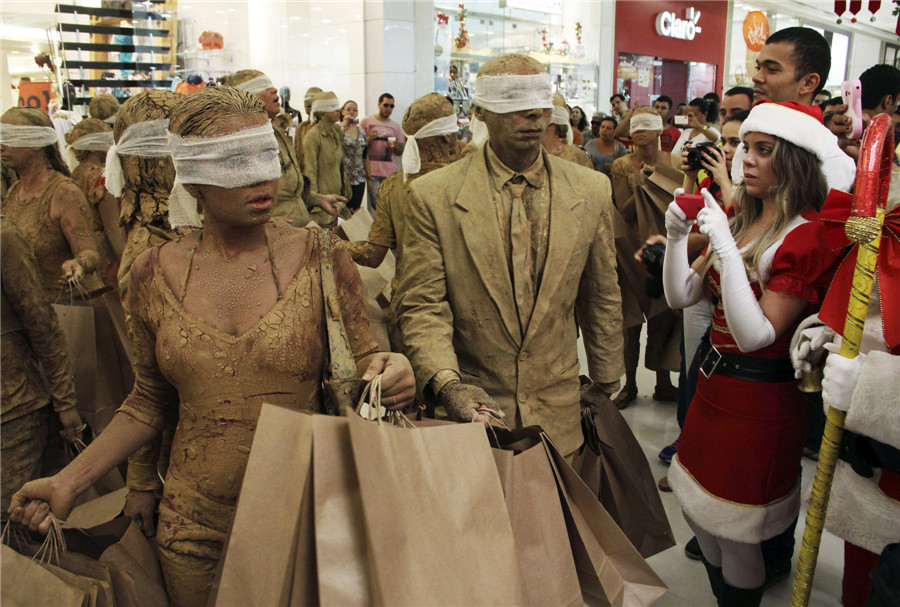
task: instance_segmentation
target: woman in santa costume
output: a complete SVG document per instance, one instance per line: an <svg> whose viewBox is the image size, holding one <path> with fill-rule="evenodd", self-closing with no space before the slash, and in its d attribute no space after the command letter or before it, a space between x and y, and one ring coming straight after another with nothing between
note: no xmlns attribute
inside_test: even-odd
<svg viewBox="0 0 900 607"><path fill-rule="evenodd" d="M859 355L852 360L839 355L841 337L835 333L843 330L856 256L856 248L848 253L836 274L819 314L804 321L794 337L791 353L797 373L811 370L827 352L822 385L824 405L846 411L841 458L836 465L825 525L826 529L845 540L842 602L845 607L862 607L869 597L871 584L870 573L886 545L900 541L900 205L900 167L893 165L874 283L869 301ZM852 207L849 194L833 192L821 211L829 244L832 249L844 250L850 244L844 233L844 225Z"/></svg>
<svg viewBox="0 0 900 607"><path fill-rule="evenodd" d="M744 144L744 180L733 192L738 212L731 221L705 189L706 204L695 221L710 241L708 251L689 267L686 239L694 223L674 201L666 213L668 244L663 276L666 295L670 308L685 308L709 297L714 305L712 329L700 347L701 376L683 428L680 447L667 476L701 547L713 592L722 606L760 605L766 573L760 543L782 532L792 523L800 508L799 470L809 411L807 397L798 390L789 354L790 340L800 321L819 307L839 255L826 247L824 229L814 209L820 207L828 191L820 165L834 137L822 124L820 109L791 102L763 102L754 107L739 131Z"/></svg>

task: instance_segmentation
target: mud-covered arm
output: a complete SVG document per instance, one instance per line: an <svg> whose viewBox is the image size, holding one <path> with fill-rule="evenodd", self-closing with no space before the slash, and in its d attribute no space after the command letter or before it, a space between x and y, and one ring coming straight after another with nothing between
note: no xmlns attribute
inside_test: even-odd
<svg viewBox="0 0 900 607"><path fill-rule="evenodd" d="M365 371L373 355L381 350L372 337L369 328L369 324L362 293L362 285L359 273L351 258L346 246L337 236L332 234L331 236L334 247L334 271L338 297L340 302L342 319L354 358L357 364L360 375Z"/></svg>
<svg viewBox="0 0 900 607"><path fill-rule="evenodd" d="M368 267L378 267L383 261L389 249L397 246L397 240L392 213L392 201L388 199L394 190L392 180L385 180L379 189L376 196L376 209L375 216L368 235L366 241L352 241L349 246L350 254L355 263Z"/></svg>
<svg viewBox="0 0 900 607"><path fill-rule="evenodd" d="M316 129L312 129L304 136L302 146L303 152L301 166L303 175L309 179L310 194L315 195L319 194L318 179L318 160L321 137Z"/></svg>
<svg viewBox="0 0 900 607"><path fill-rule="evenodd" d="M27 336L35 356L40 363L49 387L54 410L58 413L72 409L76 404L74 385L66 341L53 306L48 303L41 287L37 263L29 245L17 230L8 229L4 227L2 234L2 279L3 293L20 322Z"/></svg>
<svg viewBox="0 0 900 607"><path fill-rule="evenodd" d="M590 378L606 392L611 393L618 389L620 377L624 374L621 296L617 279L612 219L613 210L609 182L605 176L598 175L596 180L600 182L597 196L600 200L598 211L600 215L596 233L590 248L587 263L581 277L576 302L576 313L584 339Z"/></svg>
<svg viewBox="0 0 900 607"><path fill-rule="evenodd" d="M69 244L73 254L73 258L86 273L97 270L104 271L101 267L102 257L99 252L99 244L97 240L97 235L93 227L91 214L85 196L74 183L67 183L58 187L52 198L50 208L50 218L58 223Z"/></svg>
<svg viewBox="0 0 900 607"><path fill-rule="evenodd" d="M436 394L448 380L459 378L459 367L453 344L453 314L447 296L446 269L433 210L425 201L414 184L410 191L406 216L407 223L402 242L403 254L400 263L397 293L402 294L392 300L405 348L420 386L429 386Z"/></svg>
<svg viewBox="0 0 900 607"><path fill-rule="evenodd" d="M156 334L149 312L151 305L158 305L148 299L147 292L152 277L151 250L138 257L123 282L125 297L123 301L134 358L135 381L133 390L126 398L117 415L122 414L152 427L157 431L157 435L139 448L129 460L127 486L132 489L148 491L162 488L157 471L161 440L158 433L177 416L178 395L175 389L162 374L156 358Z"/></svg>

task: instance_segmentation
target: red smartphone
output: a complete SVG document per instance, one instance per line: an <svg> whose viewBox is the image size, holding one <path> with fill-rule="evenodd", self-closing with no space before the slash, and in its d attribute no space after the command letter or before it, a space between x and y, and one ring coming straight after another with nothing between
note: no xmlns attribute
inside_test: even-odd
<svg viewBox="0 0 900 607"><path fill-rule="evenodd" d="M685 214L688 220L693 220L697 219L698 213L705 206L705 202L703 196L698 194L682 194L675 197L675 202Z"/></svg>

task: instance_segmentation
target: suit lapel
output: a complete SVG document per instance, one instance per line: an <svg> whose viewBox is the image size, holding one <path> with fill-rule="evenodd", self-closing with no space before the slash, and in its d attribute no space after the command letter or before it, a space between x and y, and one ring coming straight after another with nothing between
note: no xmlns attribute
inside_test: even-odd
<svg viewBox="0 0 900 607"><path fill-rule="evenodd" d="M496 304L509 334L516 344L521 344L521 334L518 323L518 317L504 249L501 241L502 235L498 221L495 206L498 202L499 194L491 187L483 153L479 151L472 159L461 189L454 203L466 211L460 222L463 237L477 271L489 294Z"/></svg>
<svg viewBox="0 0 900 607"><path fill-rule="evenodd" d="M553 172L548 154L543 152L551 187L550 224L548 251L539 291L528 327L523 345L527 345L549 311L551 301L558 288L575 247L580 226L572 210L582 202L576 191L562 174ZM566 276L568 280L581 278Z"/></svg>

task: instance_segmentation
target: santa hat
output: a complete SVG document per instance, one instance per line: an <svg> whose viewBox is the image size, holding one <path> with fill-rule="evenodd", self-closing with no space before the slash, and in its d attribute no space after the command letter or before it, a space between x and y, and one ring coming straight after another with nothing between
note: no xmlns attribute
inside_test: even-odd
<svg viewBox="0 0 900 607"><path fill-rule="evenodd" d="M816 155L821 162L825 161L835 144L835 136L823 123L823 116L821 108L792 101L780 102L772 102L763 100L754 105L748 117L742 124L739 132L742 139L750 132L764 133L783 139Z"/></svg>

